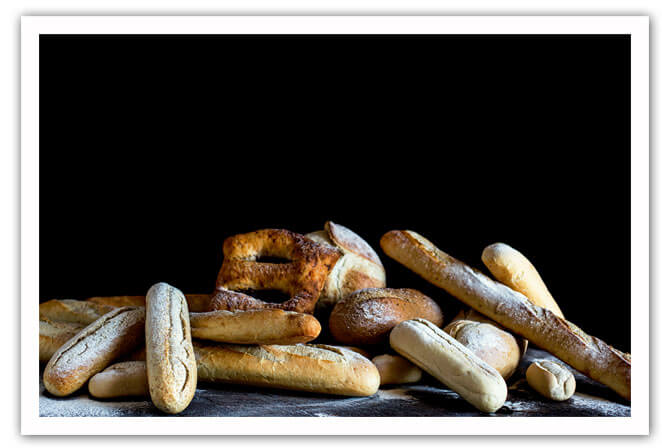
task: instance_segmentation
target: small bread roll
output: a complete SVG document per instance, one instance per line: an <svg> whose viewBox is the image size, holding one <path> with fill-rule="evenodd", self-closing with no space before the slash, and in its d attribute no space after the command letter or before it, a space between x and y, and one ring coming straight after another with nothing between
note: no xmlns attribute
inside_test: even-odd
<svg viewBox="0 0 662 448"><path fill-rule="evenodd" d="M559 317L564 318L563 314L534 266L523 254L504 243L495 243L485 248L481 257L483 262L496 279L525 296L535 305L548 309Z"/></svg>
<svg viewBox="0 0 662 448"><path fill-rule="evenodd" d="M165 283L157 283L148 290L146 298L145 338L147 375L151 399L155 406L164 412L174 414L183 411L193 399L197 383L197 370L191 337L188 308L184 295L177 289Z"/></svg>
<svg viewBox="0 0 662 448"><path fill-rule="evenodd" d="M357 290L367 288L382 288L386 286L385 270L382 263L374 249L355 233L344 226L328 221L325 224L325 230L308 233L306 237L320 244L327 245L339 249L343 255L337 262L327 277L324 287L316 306L316 312L326 316L340 299Z"/></svg>
<svg viewBox="0 0 662 448"><path fill-rule="evenodd" d="M392 348L446 385L482 412L492 413L501 408L507 398L507 386L501 375L494 369L475 355L464 346L430 322L423 319L414 319L399 323L390 333L390 343Z"/></svg>
<svg viewBox="0 0 662 448"><path fill-rule="evenodd" d="M515 339L520 349L520 359L524 358L528 347L528 340L516 334L512 333L500 324L476 311L470 308L465 310L460 310L453 320L452 322L460 320L466 320L490 324L507 333L512 335Z"/></svg>
<svg viewBox="0 0 662 448"><path fill-rule="evenodd" d="M442 312L438 305L431 299L418 291L411 289L369 288L354 292L337 303L332 312L329 319L329 328L333 337L341 343L353 345L366 345L383 343L388 341L388 334L392 328L401 322L415 318L422 318L430 321L436 325L441 325L443 320Z"/></svg>
<svg viewBox="0 0 662 448"><path fill-rule="evenodd" d="M576 381L573 374L565 367L555 362L547 360L539 360L532 363L526 371L526 378L528 383L532 388L545 397L557 401L563 401L568 399L574 394L576 386Z"/></svg>
<svg viewBox="0 0 662 448"><path fill-rule="evenodd" d="M481 359L494 368L501 374L504 379L508 379L515 371L520 361L520 349L515 338L511 334L500 329L493 325L486 323L476 322L468 320L457 320L448 325L444 330L450 335L465 346Z"/></svg>
<svg viewBox="0 0 662 448"><path fill-rule="evenodd" d="M110 398L130 396L149 396L149 391L147 379L145 361L128 361L114 364L92 377L88 384L89 393L94 397L99 398Z"/></svg>
<svg viewBox="0 0 662 448"><path fill-rule="evenodd" d="M380 374L380 385L391 384L397 384L414 383L420 381L422 376L422 371L403 357L386 354L374 357L372 360Z"/></svg>

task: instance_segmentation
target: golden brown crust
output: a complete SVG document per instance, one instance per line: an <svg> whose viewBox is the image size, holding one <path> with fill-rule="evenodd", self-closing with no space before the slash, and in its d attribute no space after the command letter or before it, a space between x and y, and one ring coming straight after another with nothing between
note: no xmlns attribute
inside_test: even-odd
<svg viewBox="0 0 662 448"><path fill-rule="evenodd" d="M429 241L412 231L390 231L382 237L381 244L385 253L429 281L510 330L528 339L591 378L608 386L625 398L630 399L630 381L631 363L628 355L615 349L599 339L588 335L573 324L557 316L551 311L534 305L523 295L502 284L498 283L441 251Z"/></svg>
<svg viewBox="0 0 662 448"><path fill-rule="evenodd" d="M336 249L318 244L302 235L283 229L264 229L227 238L223 244L224 260L217 278L216 291L211 299L210 310L239 310L271 308L312 314L328 274L342 254ZM290 295L290 299L282 303L269 303L239 292L248 290L278 290ZM268 263L255 261L262 256L277 257L291 260L286 263Z"/></svg>
<svg viewBox="0 0 662 448"><path fill-rule="evenodd" d="M146 365L144 361L128 361L114 364L93 376L88 383L88 389L91 396L98 398L111 398L133 396L149 396L149 391L146 372Z"/></svg>
<svg viewBox="0 0 662 448"><path fill-rule="evenodd" d="M142 342L144 333L145 312L143 308L124 307L114 309L83 329L74 337L58 349L49 361L44 371L43 378L44 385L49 392L58 396L65 396L74 392L84 385L90 377L107 367L111 362L134 349Z"/></svg>
<svg viewBox="0 0 662 448"><path fill-rule="evenodd" d="M127 306L145 306L145 296L110 296L108 297L94 297L87 299L87 301L105 305L118 307ZM188 306L189 312L203 312L208 311L211 296L208 294L185 294Z"/></svg>
<svg viewBox="0 0 662 448"><path fill-rule="evenodd" d="M395 355L384 354L373 358L372 361L378 369L380 376L380 385L391 384L399 384L414 383L420 381L422 377L422 371L416 366L403 357Z"/></svg>
<svg viewBox="0 0 662 448"><path fill-rule="evenodd" d="M39 358L40 362L48 362L56 351L85 327L85 325L77 323L52 321L42 316L39 322Z"/></svg>
<svg viewBox="0 0 662 448"><path fill-rule="evenodd" d="M259 310L235 311L218 310L204 313L190 313L191 333L194 338L234 344L275 344L286 345L309 342L316 338L321 330L321 325L313 315L286 311L278 309L257 309Z"/></svg>
<svg viewBox="0 0 662 448"><path fill-rule="evenodd" d="M418 291L412 289L368 288L354 292L336 304L329 319L329 328L334 338L345 344L377 344L387 342L389 331L400 322L418 317L431 321L436 325L441 325L443 320L442 312L438 305L431 299Z"/></svg>
<svg viewBox="0 0 662 448"><path fill-rule="evenodd" d="M76 323L86 326L100 318L100 317L114 309L114 307L106 305L75 300L50 300L39 305L40 317L53 321Z"/></svg>

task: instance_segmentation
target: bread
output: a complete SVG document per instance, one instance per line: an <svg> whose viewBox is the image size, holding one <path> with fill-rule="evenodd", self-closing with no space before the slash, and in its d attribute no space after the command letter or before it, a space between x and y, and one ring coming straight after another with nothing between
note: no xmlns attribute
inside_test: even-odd
<svg viewBox="0 0 662 448"><path fill-rule="evenodd" d="M226 311L222 310L203 313L190 313L191 334L194 338L210 340L220 342L242 344L278 344L287 345L308 342L316 338L321 330L321 325L313 315L285 311L278 309L263 309L259 310L239 311Z"/></svg>
<svg viewBox="0 0 662 448"><path fill-rule="evenodd" d="M55 396L65 396L74 392L83 386L90 377L102 370L119 357L130 352L142 343L145 318L145 310L141 308L122 307L114 309L83 329L56 351L48 362L43 374L43 381L46 389Z"/></svg>
<svg viewBox="0 0 662 448"><path fill-rule="evenodd" d="M446 385L482 412L491 413L499 409L504 403L507 396L507 386L501 375L494 369L475 355L465 347L429 321L422 319L413 319L398 324L392 331L390 335L390 343L392 348Z"/></svg>
<svg viewBox="0 0 662 448"><path fill-rule="evenodd" d="M535 390L545 397L557 401L563 401L568 399L574 394L576 386L576 382L573 374L565 367L555 362L547 360L540 360L532 363L528 368L526 372L527 383Z"/></svg>
<svg viewBox="0 0 662 448"><path fill-rule="evenodd" d="M258 346L213 344L204 344L195 341L195 350L200 381L221 382L282 389L351 396L370 396L378 390L380 379L377 369L369 360L352 351L328 345L270 345Z"/></svg>
<svg viewBox="0 0 662 448"><path fill-rule="evenodd" d="M527 297L533 304L547 309L563 319L564 315L532 263L521 253L508 245L503 243L495 243L485 248L482 254L482 261L497 280Z"/></svg>
<svg viewBox="0 0 662 448"><path fill-rule="evenodd" d="M357 347L353 346L339 345L335 345L335 347L352 351L359 354L364 357L368 359L372 358L371 357L370 352L362 348Z"/></svg>
<svg viewBox="0 0 662 448"><path fill-rule="evenodd" d="M67 322L81 324L85 326L90 324L114 309L115 307L106 305L75 300L51 300L39 304L40 319L46 319L53 321Z"/></svg>
<svg viewBox="0 0 662 448"><path fill-rule="evenodd" d="M327 221L324 230L308 233L306 237L320 244L333 247L341 251L342 255L329 274L316 306L316 312L326 316L340 299L357 290L367 288L382 288L386 286L385 270L382 263L374 249L355 233L344 226Z"/></svg>
<svg viewBox="0 0 662 448"><path fill-rule="evenodd" d="M42 317L39 322L39 362L48 362L55 352L70 339L76 335L81 330L85 327L85 325L76 323L66 322L55 322Z"/></svg>
<svg viewBox="0 0 662 448"><path fill-rule="evenodd" d="M528 345L528 340L516 334L512 333L501 325L494 321L479 313L473 309L469 308L470 309L460 310L453 320L452 322L459 320L470 320L470 321L486 323L494 326L507 333L512 335L515 339L520 349L520 358L524 358Z"/></svg>
<svg viewBox="0 0 662 448"><path fill-rule="evenodd" d="M114 364L92 377L88 384L88 389L91 396L98 398L112 398L130 396L149 396L149 391L146 372L146 366L144 361L129 361Z"/></svg>
<svg viewBox="0 0 662 448"><path fill-rule="evenodd" d="M502 330L491 324L478 322L467 320L458 320L452 322L443 330L466 347L481 359L498 371L504 379L508 379L515 371L520 361L520 349L515 338L509 333Z"/></svg>
<svg viewBox="0 0 662 448"><path fill-rule="evenodd" d="M107 297L94 297L87 299L87 301L100 304L114 306L145 306L145 296L111 296ZM189 312L204 312L209 310L210 300L210 294L185 294Z"/></svg>
<svg viewBox="0 0 662 448"><path fill-rule="evenodd" d="M380 374L380 385L414 383L420 381L422 377L422 371L403 357L395 355L384 354L374 357L372 360Z"/></svg>
<svg viewBox="0 0 662 448"><path fill-rule="evenodd" d="M431 299L418 291L410 289L369 288L354 292L337 303L332 312L329 319L329 328L334 338L341 343L358 345L387 343L389 331L400 322L418 317L426 319L437 325L441 325L443 320L442 312L438 305Z"/></svg>
<svg viewBox="0 0 662 448"><path fill-rule="evenodd" d="M575 325L559 317L547 309L534 305L523 295L502 284L498 283L441 251L426 239L412 231L390 231L382 237L381 244L386 253L427 280L508 329L528 339L591 378L608 386L626 399L630 399L630 379L631 365L630 356L585 333Z"/></svg>
<svg viewBox="0 0 662 448"><path fill-rule="evenodd" d="M146 365L150 396L155 406L164 412L172 414L181 412L189 405L195 393L197 381L197 370L193 350L187 303L181 291L165 283L158 283L150 288L146 296L146 314L145 331Z"/></svg>

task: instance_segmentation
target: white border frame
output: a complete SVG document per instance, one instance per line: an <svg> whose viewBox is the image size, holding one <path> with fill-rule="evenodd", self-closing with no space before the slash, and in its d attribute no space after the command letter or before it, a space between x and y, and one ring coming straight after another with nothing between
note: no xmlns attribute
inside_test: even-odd
<svg viewBox="0 0 662 448"><path fill-rule="evenodd" d="M604 435L619 434L640 435L649 433L649 253L649 20L646 16L571 17L563 16L508 17L378 16L312 16L138 17L31 17L21 19L21 373L21 434L169 434L226 435L244 434L359 435L454 435L459 434ZM481 417L479 426L474 417L390 417L368 418L341 417L325 418L293 417L122 417L38 417L38 344L37 331L39 268L39 62L39 34L630 34L631 38L631 239L632 356L636 360L632 372L632 417Z"/></svg>

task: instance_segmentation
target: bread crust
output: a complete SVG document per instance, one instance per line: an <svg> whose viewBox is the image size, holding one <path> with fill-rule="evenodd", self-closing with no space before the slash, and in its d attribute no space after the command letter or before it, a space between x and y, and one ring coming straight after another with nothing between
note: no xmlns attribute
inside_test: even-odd
<svg viewBox="0 0 662 448"><path fill-rule="evenodd" d="M91 396L98 398L113 398L131 396L149 396L149 390L146 372L146 365L144 361L127 361L111 365L101 372L93 376L88 383L88 389Z"/></svg>
<svg viewBox="0 0 662 448"><path fill-rule="evenodd" d="M273 345L255 346L203 343L196 341L195 346L199 377L201 381L220 382L283 389L351 396L370 396L378 390L380 378L376 367L367 359L355 352L337 347L326 345Z"/></svg>
<svg viewBox="0 0 662 448"><path fill-rule="evenodd" d="M499 409L504 403L507 396L507 386L501 375L494 369L475 355L464 346L429 321L422 319L413 319L398 324L392 331L390 335L390 343L392 348L425 371L432 375L457 393L475 407L483 412L491 413Z"/></svg>
<svg viewBox="0 0 662 448"><path fill-rule="evenodd" d="M240 344L275 344L286 345L309 342L316 338L321 330L321 325L313 315L286 311L278 309L262 309L258 310L236 311L221 310L203 313L190 313L191 335L195 338L227 343Z"/></svg>
<svg viewBox="0 0 662 448"><path fill-rule="evenodd" d="M399 384L414 383L420 381L422 377L422 371L416 366L403 357L395 355L384 354L374 357L372 360L379 372L380 376L380 385L393 384Z"/></svg>
<svg viewBox="0 0 662 448"><path fill-rule="evenodd" d="M39 304L40 319L44 318L52 321L67 322L81 324L85 326L90 324L115 308L107 305L76 300L58 300L54 299Z"/></svg>
<svg viewBox="0 0 662 448"><path fill-rule="evenodd" d="M136 348L142 341L145 318L145 312L143 308L122 307L113 309L79 332L56 351L49 361L44 371L43 378L44 385L49 392L57 396L65 396L74 392L83 386L90 377L107 367L114 360Z"/></svg>
<svg viewBox="0 0 662 448"><path fill-rule="evenodd" d="M146 296L145 342L147 374L150 396L155 406L164 412L174 414L183 411L193 399L197 383L197 371L192 343L188 309L186 299L181 291L165 283L157 283L151 287Z"/></svg>
<svg viewBox="0 0 662 448"><path fill-rule="evenodd" d="M394 230L384 235L381 240L382 247L387 254L422 277L508 329L528 339L591 378L611 388L624 398L630 399L630 377L631 365L630 356L587 334L570 322L559 317L547 309L532 304L524 295L490 279L478 271L444 253L427 240L414 232Z"/></svg>
<svg viewBox="0 0 662 448"><path fill-rule="evenodd" d="M145 306L145 296L111 296L107 297L94 297L87 299L87 301L100 304L114 306ZM185 294L189 312L204 312L209 310L209 306L211 295L209 294Z"/></svg>
<svg viewBox="0 0 662 448"><path fill-rule="evenodd" d="M86 326L78 323L52 321L42 316L39 322L39 358L40 362L48 362L55 352L63 345L72 338Z"/></svg>
<svg viewBox="0 0 662 448"><path fill-rule="evenodd" d="M564 315L543 281L535 267L523 254L506 244L502 243L495 243L485 248L481 257L483 262L495 278L512 289L525 295L533 304L548 309L558 316L564 319Z"/></svg>
<svg viewBox="0 0 662 448"><path fill-rule="evenodd" d="M532 388L545 397L557 401L564 401L570 398L574 394L576 386L576 381L573 374L563 366L555 362L548 360L539 360L532 363L528 368L526 372L526 378L528 383Z"/></svg>
<svg viewBox="0 0 662 448"><path fill-rule="evenodd" d="M426 319L437 325L441 325L443 321L443 314L438 305L430 298L416 290L411 289L367 288L353 293L338 302L331 313L329 320L329 328L334 338L341 343L353 345L365 345L387 343L389 331L400 322L418 317Z"/></svg>

